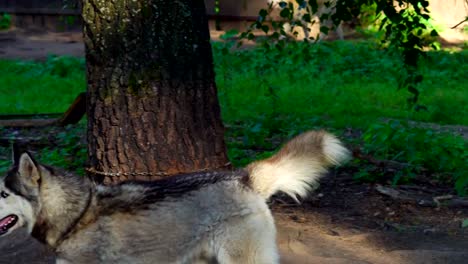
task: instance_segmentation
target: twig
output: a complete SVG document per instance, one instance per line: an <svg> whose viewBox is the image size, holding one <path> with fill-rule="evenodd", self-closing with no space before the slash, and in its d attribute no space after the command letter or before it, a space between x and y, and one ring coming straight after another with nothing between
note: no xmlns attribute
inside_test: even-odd
<svg viewBox="0 0 468 264"><path fill-rule="evenodd" d="M411 191L423 192L425 193L432 194L436 193L436 191L432 189L428 189L428 188L424 186L410 185L398 185L399 189Z"/></svg>
<svg viewBox="0 0 468 264"><path fill-rule="evenodd" d="M455 25L456 26L451 27L451 29L455 29L456 28L462 24L468 21L468 18L466 18L466 19L462 21Z"/></svg>
<svg viewBox="0 0 468 264"><path fill-rule="evenodd" d="M452 208L468 207L468 199L455 196L456 195L447 195L437 196L433 197L420 195L406 191L395 189L396 188L385 187L381 185L377 185L375 188L378 192L391 198L398 201L409 202L417 204L421 206L432 207L440 207L442 206ZM440 202L443 200L445 202Z"/></svg>
<svg viewBox="0 0 468 264"><path fill-rule="evenodd" d="M87 93L83 92L78 95L74 101L64 114L60 117L54 118L40 118L36 119L26 118L27 117L31 117L31 115L18 115L17 114L18 118L10 119L11 117L15 117L15 115L2 115L0 121L0 127L19 127L28 128L32 127L59 126L64 126L70 124L75 124L80 121L86 112L86 94ZM41 114L36 116L41 116L45 117L49 115L53 116L57 116L57 114Z"/></svg>

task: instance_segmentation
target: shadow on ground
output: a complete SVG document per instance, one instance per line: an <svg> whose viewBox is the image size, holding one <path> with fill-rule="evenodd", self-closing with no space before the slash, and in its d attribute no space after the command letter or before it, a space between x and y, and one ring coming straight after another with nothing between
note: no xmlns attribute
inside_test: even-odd
<svg viewBox="0 0 468 264"><path fill-rule="evenodd" d="M26 230L17 230L17 231L7 236L0 239L0 255L2 256L0 259L0 264L42 264L55 263L55 259L51 252L44 246L35 240L27 236Z"/></svg>
<svg viewBox="0 0 468 264"><path fill-rule="evenodd" d="M277 213L276 216L279 234L278 239L283 263L290 264L323 263L331 264L338 263L349 264L360 263L397 264L458 263L465 263L468 256L468 240L460 238L456 239L446 235L426 235L419 233L401 233L381 231L380 232L365 230L344 228L331 223L327 224L308 219L307 213L300 217L301 223L297 222L297 214L293 217L283 213Z"/></svg>

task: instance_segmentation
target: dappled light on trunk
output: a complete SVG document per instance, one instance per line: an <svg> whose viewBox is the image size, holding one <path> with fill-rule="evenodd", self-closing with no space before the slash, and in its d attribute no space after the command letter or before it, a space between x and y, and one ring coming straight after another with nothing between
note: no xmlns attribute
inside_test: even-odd
<svg viewBox="0 0 468 264"><path fill-rule="evenodd" d="M203 1L115 1L104 1L88 0L83 2L84 31L86 50L88 89L88 112L89 172L95 175L98 181L115 182L134 179L141 180L152 180L168 175L219 168L223 168L228 165L215 83L209 34Z"/></svg>

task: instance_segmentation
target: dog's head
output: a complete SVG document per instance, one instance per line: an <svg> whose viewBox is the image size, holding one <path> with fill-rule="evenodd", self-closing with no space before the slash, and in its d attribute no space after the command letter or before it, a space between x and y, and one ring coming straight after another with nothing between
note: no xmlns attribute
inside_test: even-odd
<svg viewBox="0 0 468 264"><path fill-rule="evenodd" d="M14 230L21 227L26 227L30 233L36 221L37 212L40 210L40 202L39 191L41 183L41 178L44 173L49 173L47 168L36 163L30 154L26 152L14 157L14 165L0 182L0 237L10 233Z"/></svg>

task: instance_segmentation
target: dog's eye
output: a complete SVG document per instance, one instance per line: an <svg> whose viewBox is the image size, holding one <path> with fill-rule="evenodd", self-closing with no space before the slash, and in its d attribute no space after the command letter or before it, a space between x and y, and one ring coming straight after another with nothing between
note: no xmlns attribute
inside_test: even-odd
<svg viewBox="0 0 468 264"><path fill-rule="evenodd" d="M10 195L4 191L2 191L1 190L0 195L2 198L6 198Z"/></svg>

